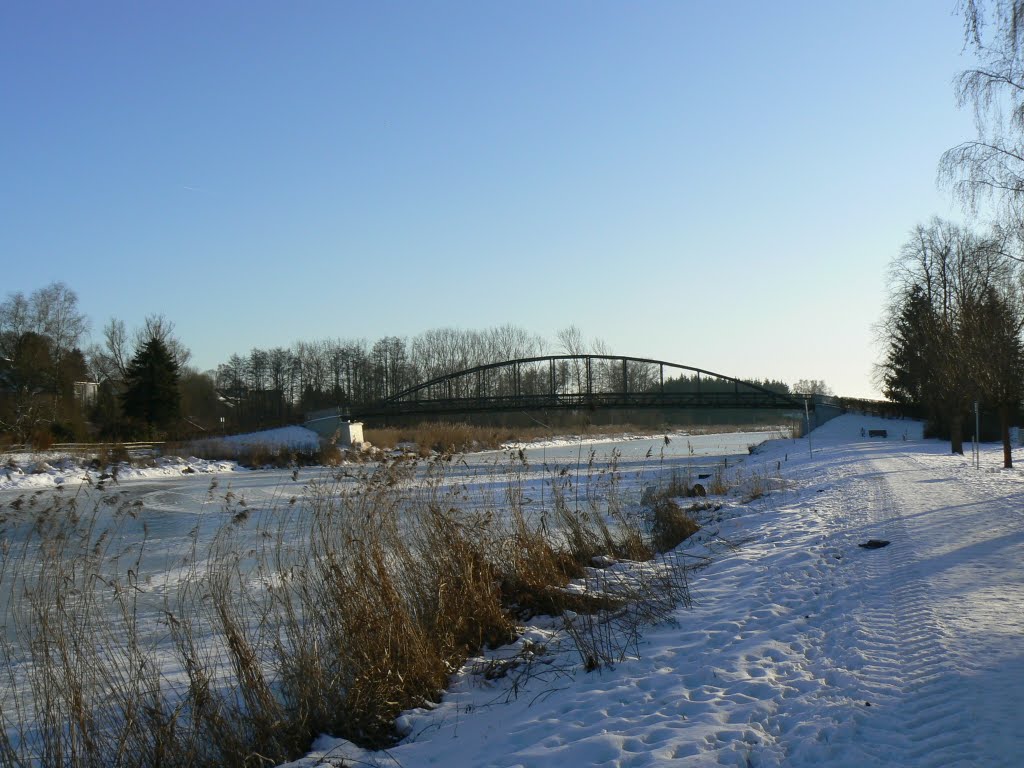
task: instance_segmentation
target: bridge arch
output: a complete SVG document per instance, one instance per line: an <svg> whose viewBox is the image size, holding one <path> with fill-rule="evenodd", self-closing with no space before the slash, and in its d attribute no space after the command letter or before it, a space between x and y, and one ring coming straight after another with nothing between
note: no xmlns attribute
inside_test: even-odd
<svg viewBox="0 0 1024 768"><path fill-rule="evenodd" d="M653 359L610 355L549 355L491 363L437 376L396 393L374 405L358 409L357 417L425 415L555 409L642 408L740 408L804 409L804 397L774 391L757 384L697 367ZM666 370L686 378L684 386L671 385L666 389Z"/></svg>

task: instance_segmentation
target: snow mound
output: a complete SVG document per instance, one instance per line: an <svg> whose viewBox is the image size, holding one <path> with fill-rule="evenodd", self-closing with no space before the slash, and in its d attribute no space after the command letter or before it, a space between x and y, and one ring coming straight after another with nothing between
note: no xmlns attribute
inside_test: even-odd
<svg viewBox="0 0 1024 768"><path fill-rule="evenodd" d="M10 458L0 469L0 490L38 490L67 485L79 485L83 483L111 482L179 476L185 474L206 474L239 471L234 461L213 461L192 457L185 459L178 457L161 457L154 460L147 466L136 466L123 462L112 467L95 468L90 458L65 456L58 459L51 457L47 460L28 460L18 461Z"/></svg>

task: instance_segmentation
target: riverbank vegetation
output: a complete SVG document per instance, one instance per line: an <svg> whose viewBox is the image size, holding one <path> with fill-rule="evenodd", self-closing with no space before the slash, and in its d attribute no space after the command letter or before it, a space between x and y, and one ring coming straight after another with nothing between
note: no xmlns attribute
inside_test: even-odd
<svg viewBox="0 0 1024 768"><path fill-rule="evenodd" d="M699 527L671 496L688 485L684 479L648 490L643 506L623 492L616 468L591 457L578 472L551 471L537 488L524 455L492 468L495 481L468 488L449 457L396 459L340 472L261 512L211 480L207 513L221 517L214 534L185 533L188 554L156 577L147 560L160 555L143 501L127 491L84 486L78 493L26 494L3 511L4 556L0 569L0 605L3 609L0 765L225 766L269 765L303 754L319 733L333 733L364 745L385 746L396 737L395 717L403 710L437 701L450 673L470 655L515 637L517 621L539 612L561 617L584 666L591 670L637 652L640 629L689 601L687 572L695 564L672 549ZM539 491L551 500L543 511L534 511L528 496Z"/></svg>

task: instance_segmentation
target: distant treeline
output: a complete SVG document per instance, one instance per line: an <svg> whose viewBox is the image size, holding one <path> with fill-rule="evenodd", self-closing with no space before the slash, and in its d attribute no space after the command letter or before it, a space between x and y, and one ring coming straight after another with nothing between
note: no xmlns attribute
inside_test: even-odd
<svg viewBox="0 0 1024 768"><path fill-rule="evenodd" d="M36 443L87 439L178 438L224 431L245 431L296 423L307 413L327 408L351 409L386 398L421 383L480 366L550 355L612 355L602 340L587 340L575 325L557 332L552 341L511 324L480 331L449 328L432 329L407 339L389 335L376 341L332 339L297 342L288 347L256 348L235 355L206 373L190 366L191 351L175 336L173 323L160 316L149 316L133 333L116 317L103 326L99 343L81 344L90 323L78 310L76 294L63 283L55 283L28 296L16 292L0 304L0 440ZM624 376L630 392L652 391L663 386L667 392L729 392L735 384L705 376L670 377L672 370L655 364L594 359L589 367L579 360L547 361L497 369L445 382L446 396L621 391ZM546 415L545 420L564 427L584 419L588 423L708 423L704 417L649 412L620 414ZM512 425L518 418L536 422L535 417L507 413L491 421ZM790 391L782 381L754 382L781 393ZM720 411L711 418L716 422L731 421L730 415Z"/></svg>
<svg viewBox="0 0 1024 768"><path fill-rule="evenodd" d="M479 365L545 354L548 346L543 338L515 326L507 325L483 331L452 329L430 330L410 339L389 336L372 343L362 340L325 340L296 343L289 348L253 349L246 355L234 354L215 370L215 385L230 408L233 422L241 428L258 427L291 421L300 414L329 407L345 408L386 398L420 382Z"/></svg>
<svg viewBox="0 0 1024 768"><path fill-rule="evenodd" d="M733 391L735 384L727 380L693 374L689 376L681 376L674 378L666 378L664 388L666 392L683 393L706 392L706 393L729 392ZM752 379L749 383L780 394L790 394L791 390L788 384L780 381L767 379L762 380Z"/></svg>

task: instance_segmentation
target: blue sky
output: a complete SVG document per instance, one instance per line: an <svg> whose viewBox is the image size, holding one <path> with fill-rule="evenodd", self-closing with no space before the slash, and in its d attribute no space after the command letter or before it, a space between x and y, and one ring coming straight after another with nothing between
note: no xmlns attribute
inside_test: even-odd
<svg viewBox="0 0 1024 768"><path fill-rule="evenodd" d="M211 368L234 353L310 339L410 336L432 327L484 328L510 322L547 336L573 323L620 354L653 357L746 377L823 378L840 394L872 397L871 365L880 355L871 333L886 296L886 268L913 226L935 215L964 217L948 193L935 185L940 152L974 135L969 112L956 110L951 80L968 64L953 0L903 0L896 2L281 3L11 2L0 5L0 255L0 295L65 280L98 330L113 315L135 326L148 314L166 314L201 368Z"/></svg>

